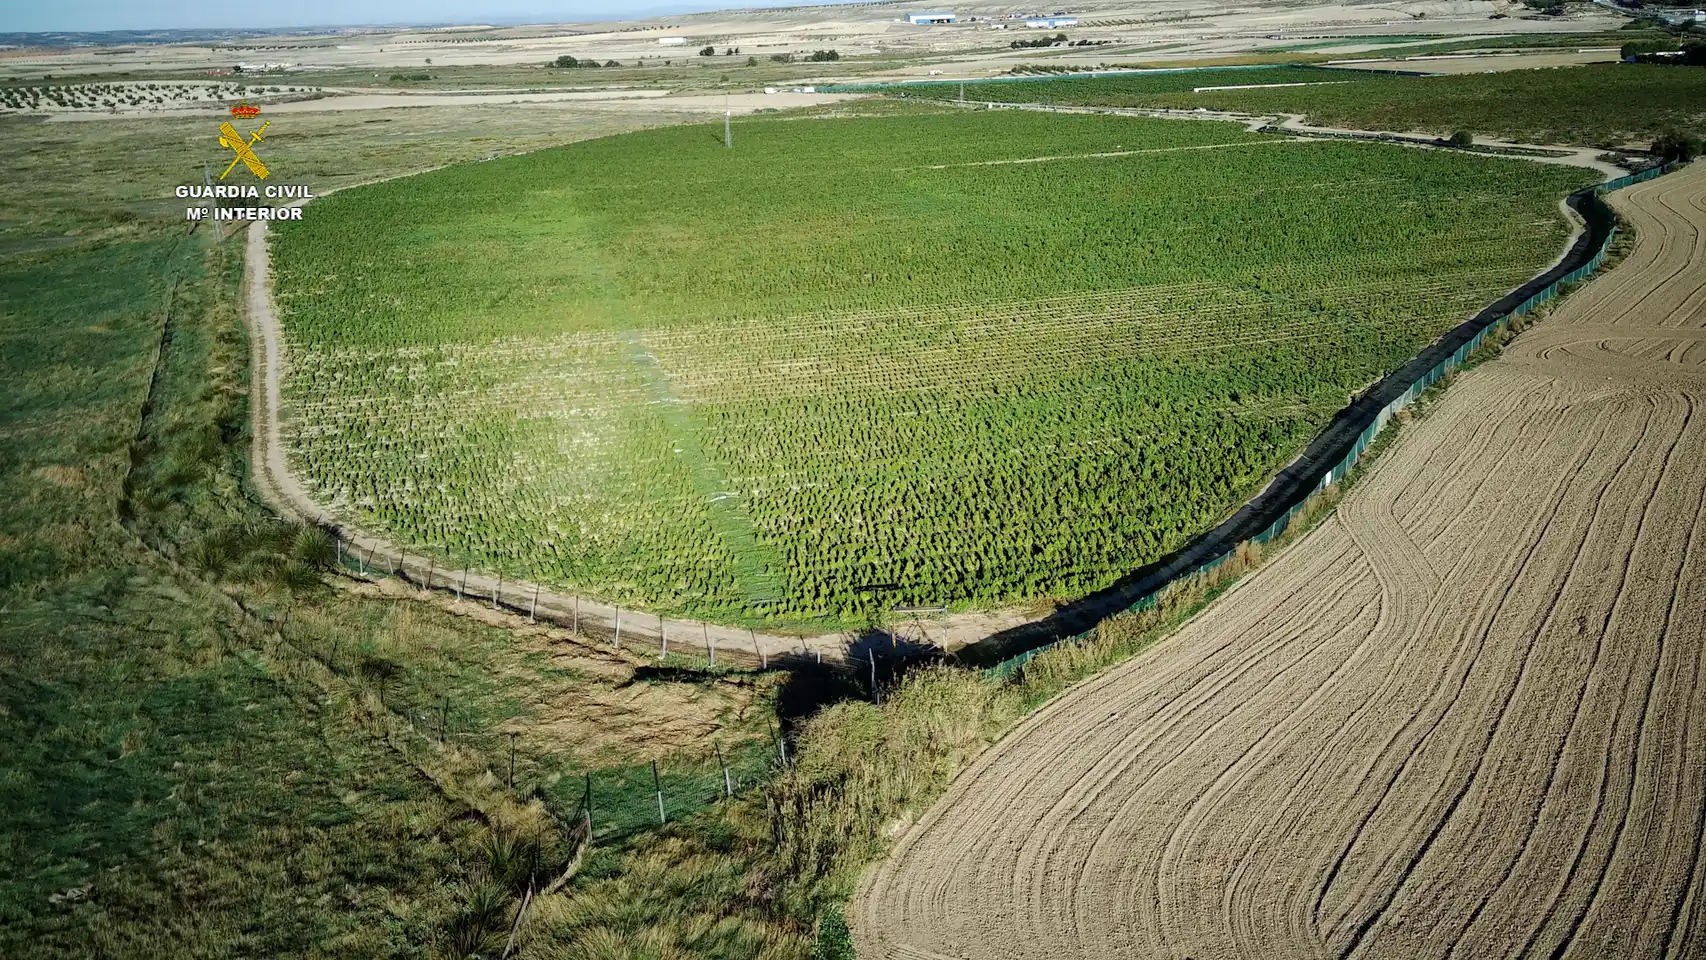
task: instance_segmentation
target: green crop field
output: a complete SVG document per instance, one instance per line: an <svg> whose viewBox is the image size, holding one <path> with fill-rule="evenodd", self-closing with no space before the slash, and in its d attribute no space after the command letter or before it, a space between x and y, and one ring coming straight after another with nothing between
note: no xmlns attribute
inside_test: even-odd
<svg viewBox="0 0 1706 960"><path fill-rule="evenodd" d="M1261 115L1304 114L1311 123L1368 130L1448 132L1460 129L1527 142L1596 144L1646 141L1671 128L1706 130L1706 70L1654 65L1598 64L1576 67L1440 76L1405 76L1315 68L1235 69L1125 76L966 84L965 95L968 100L1106 106L1205 108ZM1203 86L1309 82L1308 86L1192 92ZM957 85L949 92L932 88L932 95L958 96ZM1425 71L1425 62L1407 65Z"/></svg>
<svg viewBox="0 0 1706 960"><path fill-rule="evenodd" d="M967 100L1006 102L1038 102L1106 106L1148 103L1147 97L1168 94L1188 94L1201 87L1240 85L1298 84L1339 84L1376 78L1374 73L1330 70L1315 67L1282 65L1189 69L1163 69L1090 77L1040 78L1036 77L1004 78L963 84ZM888 92L911 93L922 96L957 98L961 85L956 81L926 81L887 86Z"/></svg>
<svg viewBox="0 0 1706 960"><path fill-rule="evenodd" d="M1295 141L1226 124L983 111L841 119L761 119L735 124L735 150L723 149L721 124L642 132L389 182L316 200L302 222L274 226L276 292L291 353L286 399L294 465L323 503L453 565L472 564L629 604L731 620L854 622L894 603L986 606L1083 594L1183 543L1257 490L1356 391L1551 261L1568 235L1556 205L1586 171L1374 144Z"/></svg>

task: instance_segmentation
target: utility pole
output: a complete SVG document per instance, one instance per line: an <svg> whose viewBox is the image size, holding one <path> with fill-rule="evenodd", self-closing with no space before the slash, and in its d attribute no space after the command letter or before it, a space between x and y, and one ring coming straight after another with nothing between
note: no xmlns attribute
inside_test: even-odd
<svg viewBox="0 0 1706 960"><path fill-rule="evenodd" d="M726 109L725 114L725 147L732 150L732 111Z"/></svg>

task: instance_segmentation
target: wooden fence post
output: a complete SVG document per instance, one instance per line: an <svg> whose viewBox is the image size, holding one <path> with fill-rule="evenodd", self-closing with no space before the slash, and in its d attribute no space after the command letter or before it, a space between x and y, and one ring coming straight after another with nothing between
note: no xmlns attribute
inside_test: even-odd
<svg viewBox="0 0 1706 960"><path fill-rule="evenodd" d="M530 625L536 623L536 615L537 605L540 588L538 584L535 584L532 601L530 605L529 620Z"/></svg>
<svg viewBox="0 0 1706 960"><path fill-rule="evenodd" d="M709 669L714 669L716 665L715 656L715 647L710 640L708 633L708 624L702 621L701 623L706 645L709 664Z"/></svg>

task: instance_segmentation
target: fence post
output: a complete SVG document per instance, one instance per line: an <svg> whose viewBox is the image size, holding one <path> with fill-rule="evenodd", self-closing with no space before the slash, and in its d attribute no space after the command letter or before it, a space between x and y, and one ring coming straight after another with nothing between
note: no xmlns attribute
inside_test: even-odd
<svg viewBox="0 0 1706 960"><path fill-rule="evenodd" d="M613 641L613 645L619 647L620 641L620 633L621 621L620 617L621 611L618 604L615 614L615 631Z"/></svg>
<svg viewBox="0 0 1706 960"><path fill-rule="evenodd" d="M719 764L722 770L725 788L725 796L732 798L733 794L732 787L732 781L729 769L723 756L720 749L720 745L714 741L714 746Z"/></svg>
<svg viewBox="0 0 1706 960"><path fill-rule="evenodd" d="M768 669L767 656L756 640L755 632L749 627L749 635L755 648L755 652L760 656L761 664L761 669Z"/></svg>
<svg viewBox="0 0 1706 960"><path fill-rule="evenodd" d="M530 607L529 618L529 623L532 624L536 623L536 614L537 604L540 588L536 582Z"/></svg>
<svg viewBox="0 0 1706 960"><path fill-rule="evenodd" d="M663 659L667 657L667 638L664 617L660 614L658 618L660 646L659 660Z"/></svg>
<svg viewBox="0 0 1706 960"><path fill-rule="evenodd" d="M715 648L708 636L708 626L705 622L701 621L702 629L705 639L709 664L710 669L714 669L716 664L715 659Z"/></svg>
<svg viewBox="0 0 1706 960"><path fill-rule="evenodd" d="M498 609L500 601L502 582L503 584L501 571L497 579L493 595L491 601L491 607L494 611Z"/></svg>
<svg viewBox="0 0 1706 960"><path fill-rule="evenodd" d="M514 784L514 774L515 766L517 733L512 731L510 734L511 741L510 748L508 778L508 786L513 790Z"/></svg>
<svg viewBox="0 0 1706 960"><path fill-rule="evenodd" d="M666 819L663 795L661 788L661 782L655 758L651 763L654 780L654 786L656 793L660 826L666 824Z"/></svg>
<svg viewBox="0 0 1706 960"><path fill-rule="evenodd" d="M433 574L435 570L435 560L429 558L429 567L426 575L425 588L430 591L432 587Z"/></svg>
<svg viewBox="0 0 1706 960"><path fill-rule="evenodd" d="M575 634L579 635L580 613L580 600L577 594L574 598L573 613L573 625L572 629Z"/></svg>
<svg viewBox="0 0 1706 960"><path fill-rule="evenodd" d="M458 603L462 600L466 585L467 575L467 569L466 566L462 572L461 580L456 592Z"/></svg>

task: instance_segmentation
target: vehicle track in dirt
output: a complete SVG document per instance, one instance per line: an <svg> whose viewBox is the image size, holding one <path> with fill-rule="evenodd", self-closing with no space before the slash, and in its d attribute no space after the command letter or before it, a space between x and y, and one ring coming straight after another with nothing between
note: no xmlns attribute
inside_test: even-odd
<svg viewBox="0 0 1706 960"><path fill-rule="evenodd" d="M1334 516L1149 652L1076 688L1039 711L976 762L863 879L850 913L861 958L1373 958L1604 957L1681 958L1706 955L1706 863L1706 392L1706 163L1619 193L1612 202L1639 234L1629 256L1507 347L1505 356L1471 371L1401 435Z"/></svg>

